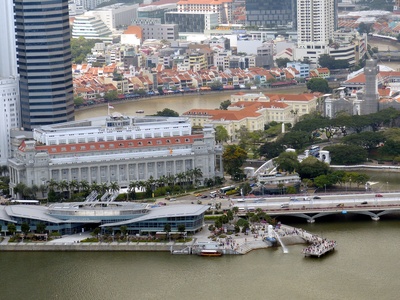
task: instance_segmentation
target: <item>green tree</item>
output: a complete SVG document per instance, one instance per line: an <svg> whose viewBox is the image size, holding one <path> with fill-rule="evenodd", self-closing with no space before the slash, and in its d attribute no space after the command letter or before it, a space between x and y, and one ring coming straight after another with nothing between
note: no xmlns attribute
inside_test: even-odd
<svg viewBox="0 0 400 300"><path fill-rule="evenodd" d="M214 80L210 85L211 90L222 90L223 86L222 82L218 80Z"/></svg>
<svg viewBox="0 0 400 300"><path fill-rule="evenodd" d="M75 97L74 100L74 105L78 107L84 104L84 98L82 97Z"/></svg>
<svg viewBox="0 0 400 300"><path fill-rule="evenodd" d="M222 154L224 168L229 175L233 176L241 171L240 169L243 164L247 158L247 154L245 150L240 147L236 145L229 145L224 149L223 156Z"/></svg>
<svg viewBox="0 0 400 300"><path fill-rule="evenodd" d="M185 232L186 230L185 224L179 224L177 227L178 232Z"/></svg>
<svg viewBox="0 0 400 300"><path fill-rule="evenodd" d="M36 224L36 231L37 233L41 233L41 234L45 232L46 228L46 227L45 223L40 223Z"/></svg>
<svg viewBox="0 0 400 300"><path fill-rule="evenodd" d="M314 178L314 185L319 188L329 187L333 185L334 184L331 180L330 176L326 175L321 175Z"/></svg>
<svg viewBox="0 0 400 300"><path fill-rule="evenodd" d="M120 229L121 235L124 236L126 235L128 229L127 226L121 226Z"/></svg>
<svg viewBox="0 0 400 300"><path fill-rule="evenodd" d="M303 159L299 166L298 172L301 178L306 178L311 179L321 175L326 175L328 174L330 169L328 164L325 163L312 156L310 156L304 159Z"/></svg>
<svg viewBox="0 0 400 300"><path fill-rule="evenodd" d="M173 110L168 108L165 108L161 111L156 111L158 112L154 115L156 116L173 117L179 117L179 113L177 113L177 112Z"/></svg>
<svg viewBox="0 0 400 300"><path fill-rule="evenodd" d="M290 62L290 59L286 58L277 58L275 61L276 64L278 68L285 68L287 67L287 63Z"/></svg>
<svg viewBox="0 0 400 300"><path fill-rule="evenodd" d="M299 121L293 126L292 130L295 131L301 131L308 132L312 134L315 130L324 128L330 125L332 121L329 119L324 117L317 113L313 113L301 116Z"/></svg>
<svg viewBox="0 0 400 300"><path fill-rule="evenodd" d="M118 94L117 90L110 90L105 93L104 98L107 102L110 102L118 99Z"/></svg>
<svg viewBox="0 0 400 300"><path fill-rule="evenodd" d="M367 34L368 34L373 31L373 23L367 23L367 24L363 22L360 22L359 25L358 30L360 34L366 33Z"/></svg>
<svg viewBox="0 0 400 300"><path fill-rule="evenodd" d="M363 148L359 146L353 145L334 145L323 148L326 150L330 151L331 159L331 164L348 165L354 164L361 163L365 161L367 157L367 151Z"/></svg>
<svg viewBox="0 0 400 300"><path fill-rule="evenodd" d="M114 193L119 191L120 187L118 183L116 182L111 182L109 186L109 189L111 193Z"/></svg>
<svg viewBox="0 0 400 300"><path fill-rule="evenodd" d="M280 143L276 142L267 142L260 146L260 147L258 151L261 156L265 156L267 159L271 159L275 157L279 156L279 154L285 150L284 146Z"/></svg>
<svg viewBox="0 0 400 300"><path fill-rule="evenodd" d="M229 137L227 130L221 125L219 125L215 127L215 139L217 143L221 143L226 142L228 141Z"/></svg>
<svg viewBox="0 0 400 300"><path fill-rule="evenodd" d="M307 89L312 90L310 91L315 92L328 93L330 90L327 80L322 78L311 78L307 83Z"/></svg>
<svg viewBox="0 0 400 300"><path fill-rule="evenodd" d="M95 46L96 43L101 42L103 41L99 40L95 40L85 39L84 37L81 37L77 38L72 38L71 41L71 53L72 61L75 63L79 64L83 62L86 58L87 54L91 53L91 49Z"/></svg>
<svg viewBox="0 0 400 300"><path fill-rule="evenodd" d="M300 149L304 147L310 140L310 135L308 132L300 131L292 131L287 133L278 141L283 145L284 145L289 148Z"/></svg>
<svg viewBox="0 0 400 300"><path fill-rule="evenodd" d="M21 224L21 231L26 235L29 233L30 229L30 227L28 223L25 222Z"/></svg>
<svg viewBox="0 0 400 300"><path fill-rule="evenodd" d="M226 100L220 103L220 105L219 109L223 110L227 110L227 108L231 105L231 101L229 100L230 99Z"/></svg>
<svg viewBox="0 0 400 300"><path fill-rule="evenodd" d="M294 152L283 152L274 160L274 164L276 165L278 170L286 171L288 172L292 172L299 169L299 164L297 154Z"/></svg>
<svg viewBox="0 0 400 300"><path fill-rule="evenodd" d="M336 59L327 54L322 54L324 55L320 55L318 62L321 67L324 67L330 69L344 69L349 67L349 64L347 60L344 60Z"/></svg>
<svg viewBox="0 0 400 300"><path fill-rule="evenodd" d="M8 223L7 227L7 231L12 235L14 235L16 231L16 225L13 223Z"/></svg>
<svg viewBox="0 0 400 300"><path fill-rule="evenodd" d="M383 146L379 148L379 154L381 154L383 156L389 156L394 158L395 157L400 154L400 141L387 140Z"/></svg>
<svg viewBox="0 0 400 300"><path fill-rule="evenodd" d="M164 232L168 232L167 233L171 232L171 224L170 223L166 223L164 226Z"/></svg>
<svg viewBox="0 0 400 300"><path fill-rule="evenodd" d="M239 189L242 195L245 196L249 194L251 192L252 188L251 188L249 183L247 182L243 183L239 186Z"/></svg>
<svg viewBox="0 0 400 300"><path fill-rule="evenodd" d="M343 137L342 142L346 144L358 145L368 150L370 150L378 147L380 143L386 142L385 141L385 136L383 132L379 131L380 132L364 131L366 132L362 132L355 134L353 134Z"/></svg>
<svg viewBox="0 0 400 300"><path fill-rule="evenodd" d="M48 202L52 203L57 202L59 198L57 196L56 191L55 193L54 189L50 189L48 193L47 198Z"/></svg>

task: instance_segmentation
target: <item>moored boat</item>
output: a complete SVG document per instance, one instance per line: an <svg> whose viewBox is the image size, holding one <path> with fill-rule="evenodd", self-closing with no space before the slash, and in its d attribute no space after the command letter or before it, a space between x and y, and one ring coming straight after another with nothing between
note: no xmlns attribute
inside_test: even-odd
<svg viewBox="0 0 400 300"><path fill-rule="evenodd" d="M200 256L217 257L222 256L222 252L219 250L208 250L204 249L200 251L198 255Z"/></svg>

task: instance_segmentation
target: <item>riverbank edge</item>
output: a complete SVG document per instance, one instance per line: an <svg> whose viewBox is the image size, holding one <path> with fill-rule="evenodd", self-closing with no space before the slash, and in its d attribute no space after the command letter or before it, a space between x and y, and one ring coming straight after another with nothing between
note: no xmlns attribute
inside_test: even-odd
<svg viewBox="0 0 400 300"><path fill-rule="evenodd" d="M393 172L400 172L400 166L396 166L380 165L370 164L372 165L331 165L329 166L333 169L342 170L347 170L351 169L356 170L367 170L378 171L383 170Z"/></svg>
<svg viewBox="0 0 400 300"><path fill-rule="evenodd" d="M147 244L141 243L92 243L56 244L25 243L19 242L21 243L16 243L0 244L0 252L53 252L171 252L171 247L175 250L189 247L193 247L196 243L169 243L165 244L157 243L151 243ZM260 241L257 242L250 242L242 244L241 247L246 248L245 253L233 253L236 254L246 254L254 250L270 248L267 243ZM305 244L308 242L299 236L287 236L281 238L285 245ZM225 252L225 254L233 254L229 253Z"/></svg>
<svg viewBox="0 0 400 300"><path fill-rule="evenodd" d="M171 246L176 246L183 247L193 245L183 244L163 244L143 245L139 245L135 243L82 243L61 245L55 244L54 245L34 243L17 243L13 244L9 243L10 244L0 245L0 251L9 252L27 252L31 251L42 252L101 252L170 252Z"/></svg>

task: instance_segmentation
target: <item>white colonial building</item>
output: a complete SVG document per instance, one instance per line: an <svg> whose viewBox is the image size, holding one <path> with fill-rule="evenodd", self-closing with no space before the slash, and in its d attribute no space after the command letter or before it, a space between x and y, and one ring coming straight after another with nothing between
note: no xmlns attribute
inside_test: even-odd
<svg viewBox="0 0 400 300"><path fill-rule="evenodd" d="M117 182L121 187L128 186L131 181L144 181L152 177L157 179L163 176L175 175L188 170L198 168L202 171L203 178L212 178L223 175L222 162L222 147L215 145L214 130L212 126L205 126L201 134L193 134L190 122L185 118L152 117L134 118L115 113L111 116L44 126L34 129L33 140L23 140L15 153L14 157L9 160L10 168L10 188L12 189L19 183L23 183L28 186L45 184L52 179L59 182L64 180L68 182L73 180L101 183Z"/></svg>

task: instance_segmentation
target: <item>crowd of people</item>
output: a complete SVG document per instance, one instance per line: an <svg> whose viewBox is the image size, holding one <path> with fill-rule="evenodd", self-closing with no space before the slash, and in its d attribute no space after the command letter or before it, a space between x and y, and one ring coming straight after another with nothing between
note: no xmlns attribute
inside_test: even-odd
<svg viewBox="0 0 400 300"><path fill-rule="evenodd" d="M320 241L317 241L312 244L303 250L302 253L306 255L316 256L320 256L332 250L336 247L336 241L329 240L325 239L321 239Z"/></svg>

